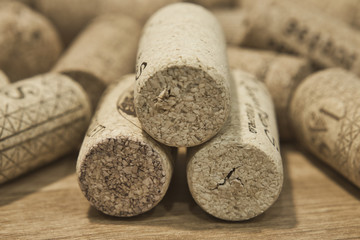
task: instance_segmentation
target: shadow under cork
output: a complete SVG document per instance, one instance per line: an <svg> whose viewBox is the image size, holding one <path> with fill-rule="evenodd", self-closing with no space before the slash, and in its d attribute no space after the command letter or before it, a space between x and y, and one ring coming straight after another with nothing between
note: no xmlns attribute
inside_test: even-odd
<svg viewBox="0 0 360 240"><path fill-rule="evenodd" d="M0 185L0 207L7 205L13 202L21 199L53 183L74 173L76 164L77 152L75 152L58 159L55 161L23 175Z"/></svg>

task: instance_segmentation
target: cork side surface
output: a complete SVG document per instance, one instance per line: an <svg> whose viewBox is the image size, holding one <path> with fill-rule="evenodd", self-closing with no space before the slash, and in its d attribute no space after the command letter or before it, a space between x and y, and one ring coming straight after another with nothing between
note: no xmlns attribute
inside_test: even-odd
<svg viewBox="0 0 360 240"><path fill-rule="evenodd" d="M7 77L3 71L1 69L0 72L0 87L5 86L7 84L9 84L9 81Z"/></svg>

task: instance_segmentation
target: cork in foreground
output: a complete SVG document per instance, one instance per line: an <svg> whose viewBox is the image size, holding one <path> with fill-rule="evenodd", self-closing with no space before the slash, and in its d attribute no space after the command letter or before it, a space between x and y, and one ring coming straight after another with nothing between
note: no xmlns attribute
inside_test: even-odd
<svg viewBox="0 0 360 240"><path fill-rule="evenodd" d="M135 75L128 75L123 77L117 85L106 91L103 97L82 145L78 159L77 168L78 182L83 193L89 202L96 208L106 214L114 216L125 217L134 216L145 212L156 206L166 193L172 176L173 164L170 154L170 148L157 143L141 129L134 110L133 101L134 83Z"/></svg>
<svg viewBox="0 0 360 240"><path fill-rule="evenodd" d="M290 107L291 118L293 126L298 138L306 148L318 157L331 166L360 188L360 162L359 158L360 140L360 98L360 79L353 74L339 68L334 68L312 74L303 81L295 91Z"/></svg>
<svg viewBox="0 0 360 240"><path fill-rule="evenodd" d="M3 86L7 85L8 83L9 85L9 81L7 77L4 72L0 70L0 88Z"/></svg>
<svg viewBox="0 0 360 240"><path fill-rule="evenodd" d="M252 11L250 15L253 16L253 28L245 41L247 45L254 47L289 50L308 58L321 66L328 67L341 67L360 75L360 33L347 24L316 9L308 9L301 5L291 1L281 0L271 0L267 1L253 0L243 0L244 5L248 11Z"/></svg>
<svg viewBox="0 0 360 240"><path fill-rule="evenodd" d="M80 144L87 127L90 119L90 108L87 96L80 85L65 76L58 74L44 74L12 84L0 88L0 183L7 181L44 164L50 162L74 149Z"/></svg>
<svg viewBox="0 0 360 240"><path fill-rule="evenodd" d="M88 94L91 100L92 106L95 108L100 97L103 91L107 85L125 74L134 72L135 60L138 42L140 35L141 27L135 20L129 17L120 15L107 15L95 19L80 35L61 58L53 69L53 71L62 73L69 76L81 84Z"/></svg>
<svg viewBox="0 0 360 240"><path fill-rule="evenodd" d="M34 75L48 71L58 58L62 50L62 44L57 33L54 28L46 18L28 8L27 6L15 1L0 1L0 8L0 67L6 74L11 81L15 81L30 77Z"/></svg>
<svg viewBox="0 0 360 240"><path fill-rule="evenodd" d="M136 85L135 92L135 108L143 129L158 141L170 146L193 146L203 143L215 135L220 129L228 117L230 100L229 93L229 73L226 55L225 40L220 26L215 17L208 11L202 7L188 3L178 3L162 8L151 17L144 28L138 49Z"/></svg>
<svg viewBox="0 0 360 240"><path fill-rule="evenodd" d="M194 199L200 207L208 213L223 220L238 221L252 218L264 212L276 201L281 191L283 180L283 172L282 161L279 150L278 137L273 106L270 95L265 86L251 75L239 70L233 71L234 80L232 88L232 109L229 119L223 129L212 139L202 145L189 149L189 161L187 167L187 178L190 191Z"/></svg>
<svg viewBox="0 0 360 240"><path fill-rule="evenodd" d="M289 116L288 111L291 97L294 90L302 80L312 72L309 61L304 58L283 54L279 54L275 52L248 49L233 47L228 47L227 51L228 55L230 68L239 69L253 74L261 81L265 83L272 97L275 108L276 116L281 141L292 140L294 137L290 128Z"/></svg>

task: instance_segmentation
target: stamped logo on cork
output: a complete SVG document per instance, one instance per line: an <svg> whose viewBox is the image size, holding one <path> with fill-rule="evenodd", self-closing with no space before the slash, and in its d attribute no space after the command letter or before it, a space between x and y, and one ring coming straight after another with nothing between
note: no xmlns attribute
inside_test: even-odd
<svg viewBox="0 0 360 240"><path fill-rule="evenodd" d="M134 87L132 84L130 87L119 96L117 103L117 109L120 114L120 115L133 124L137 127L141 129L140 123L137 118L134 105Z"/></svg>

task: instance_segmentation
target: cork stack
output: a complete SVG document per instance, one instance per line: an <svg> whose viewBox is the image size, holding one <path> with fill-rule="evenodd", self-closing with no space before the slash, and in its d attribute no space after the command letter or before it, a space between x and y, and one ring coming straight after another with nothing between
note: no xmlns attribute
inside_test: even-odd
<svg viewBox="0 0 360 240"><path fill-rule="evenodd" d="M155 139L164 144L171 146L195 146L208 140L218 132L226 120L230 109L229 85L228 81L230 77L227 62L224 36L220 26L215 17L202 7L187 3L177 3L162 8L151 17L144 28L139 45L136 70L137 74L134 101L136 113L143 129Z"/></svg>
<svg viewBox="0 0 360 240"><path fill-rule="evenodd" d="M291 103L290 110L292 123L296 134L300 142L310 151L322 160L331 166L347 178L357 186L360 187L360 162L359 158L360 140L360 131L359 127L360 123L360 100L356 97L360 95L360 79L356 75L339 68L333 68L312 74L303 81L296 90Z"/></svg>
<svg viewBox="0 0 360 240"><path fill-rule="evenodd" d="M137 46L141 28L139 24L133 19L129 17L121 15L106 15L95 19L80 35L69 48L57 63L53 70L69 76L81 84L90 97L93 108L95 108L102 93L108 84L124 75L128 73L134 72Z"/></svg>
<svg viewBox="0 0 360 240"><path fill-rule="evenodd" d="M12 82L24 79L40 73L43 73L49 70L58 58L62 50L62 44L57 33L54 28L47 19L20 3L15 1L0 1L0 67Z"/></svg>
<svg viewBox="0 0 360 240"><path fill-rule="evenodd" d="M77 166L78 182L83 193L93 206L108 215L125 217L134 216L148 211L158 204L165 194L171 180L173 163L169 148L158 143L142 131L140 124L136 116L133 103L134 93L134 84L135 75L126 75L107 91L103 97L82 145L78 159Z"/></svg>
<svg viewBox="0 0 360 240"><path fill-rule="evenodd" d="M288 115L288 110L292 94L294 90L305 77L310 74L312 70L309 61L305 58L293 56L285 54L279 54L275 52L241 48L235 47L228 47L227 50L230 67L234 69L240 69L255 75L259 80L265 83L272 97L275 108L277 123L281 140L286 141L293 140L293 137Z"/></svg>
<svg viewBox="0 0 360 240"><path fill-rule="evenodd" d="M58 74L50 73L23 80L13 84L9 84L0 88L0 122L3 122L0 126L0 156L2 163L0 166L0 183L14 178L28 171L54 160L68 152L75 149L81 142L90 118L90 107L87 96L80 85L65 76Z"/></svg>
<svg viewBox="0 0 360 240"><path fill-rule="evenodd" d="M283 174L274 109L270 95L264 85L249 74L236 69L233 73L231 112L229 119L224 127L214 138L202 145L189 149L189 161L187 167L187 176L190 192L195 200L203 210L220 219L235 221L250 219L262 213L272 205L278 197L282 188Z"/></svg>

